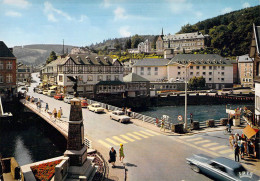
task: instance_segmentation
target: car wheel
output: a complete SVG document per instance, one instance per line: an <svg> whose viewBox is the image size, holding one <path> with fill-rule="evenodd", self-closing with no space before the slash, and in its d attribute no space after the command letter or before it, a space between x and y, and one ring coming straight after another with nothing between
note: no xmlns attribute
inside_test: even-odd
<svg viewBox="0 0 260 181"><path fill-rule="evenodd" d="M200 171L199 167L198 167L195 165L191 165L191 168L194 172L199 173Z"/></svg>

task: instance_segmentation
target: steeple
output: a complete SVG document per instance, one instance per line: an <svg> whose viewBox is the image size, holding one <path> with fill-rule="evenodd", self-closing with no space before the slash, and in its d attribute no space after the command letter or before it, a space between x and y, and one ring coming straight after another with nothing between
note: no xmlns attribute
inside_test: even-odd
<svg viewBox="0 0 260 181"><path fill-rule="evenodd" d="M162 27L162 31L161 35L163 35L163 29Z"/></svg>

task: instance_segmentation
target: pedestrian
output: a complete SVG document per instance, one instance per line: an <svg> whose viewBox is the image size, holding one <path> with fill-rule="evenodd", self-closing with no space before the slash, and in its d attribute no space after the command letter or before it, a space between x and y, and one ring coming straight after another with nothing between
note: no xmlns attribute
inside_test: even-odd
<svg viewBox="0 0 260 181"><path fill-rule="evenodd" d="M235 161L238 162L239 162L239 155L240 151L239 147L237 143L235 143L234 149Z"/></svg>
<svg viewBox="0 0 260 181"><path fill-rule="evenodd" d="M41 102L39 98L38 106L40 111L41 111Z"/></svg>
<svg viewBox="0 0 260 181"><path fill-rule="evenodd" d="M48 112L49 108L48 103L46 103L45 108L45 112Z"/></svg>
<svg viewBox="0 0 260 181"><path fill-rule="evenodd" d="M125 156L124 153L123 145L124 144L120 143L119 154L120 160L122 163Z"/></svg>
<svg viewBox="0 0 260 181"><path fill-rule="evenodd" d="M131 117L131 108L128 108L127 113L128 111L128 116Z"/></svg>
<svg viewBox="0 0 260 181"><path fill-rule="evenodd" d="M156 116L156 126L158 126L159 122L159 120Z"/></svg>
<svg viewBox="0 0 260 181"><path fill-rule="evenodd" d="M240 151L241 159L244 159L244 154L245 149L244 145L245 143L242 139L241 142Z"/></svg>
<svg viewBox="0 0 260 181"><path fill-rule="evenodd" d="M112 165L112 168L115 168L116 156L116 151L112 146L111 149L109 153L109 163L113 164Z"/></svg>
<svg viewBox="0 0 260 181"><path fill-rule="evenodd" d="M239 135L240 134L236 133L235 134L234 140L236 144L237 143L239 139Z"/></svg>
<svg viewBox="0 0 260 181"><path fill-rule="evenodd" d="M229 141L231 149L233 148L234 144L234 135L230 135L229 137Z"/></svg>
<svg viewBox="0 0 260 181"><path fill-rule="evenodd" d="M123 106L122 109L123 113L125 110L125 108Z"/></svg>
<svg viewBox="0 0 260 181"><path fill-rule="evenodd" d="M58 110L57 116L58 118L59 121L61 117L61 110Z"/></svg>
<svg viewBox="0 0 260 181"><path fill-rule="evenodd" d="M161 125L160 132L163 128L165 133L165 126L164 119L162 119L161 121Z"/></svg>
<svg viewBox="0 0 260 181"><path fill-rule="evenodd" d="M127 112L128 108L126 107L125 106L124 114L127 115Z"/></svg>
<svg viewBox="0 0 260 181"><path fill-rule="evenodd" d="M62 107L60 107L60 111L59 109L61 116L61 118L63 114Z"/></svg>
<svg viewBox="0 0 260 181"><path fill-rule="evenodd" d="M57 118L57 111L55 107L52 113L53 114L55 119Z"/></svg>
<svg viewBox="0 0 260 181"><path fill-rule="evenodd" d="M35 86L33 89L33 90L35 94Z"/></svg>

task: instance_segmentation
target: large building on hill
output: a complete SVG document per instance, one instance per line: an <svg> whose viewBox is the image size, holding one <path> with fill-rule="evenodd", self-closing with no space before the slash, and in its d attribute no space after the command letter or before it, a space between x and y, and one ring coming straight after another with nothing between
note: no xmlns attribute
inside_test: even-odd
<svg viewBox="0 0 260 181"><path fill-rule="evenodd" d="M163 34L163 28L162 31L161 35L158 36L156 43L156 50L157 54L163 54L164 50L164 46L163 39L164 35Z"/></svg>
<svg viewBox="0 0 260 181"><path fill-rule="evenodd" d="M9 96L13 95L17 92L16 79L16 58L13 54L12 49L9 49L3 41L0 41L0 96Z"/></svg>
<svg viewBox="0 0 260 181"><path fill-rule="evenodd" d="M138 49L139 53L150 53L151 51L151 43L148 39L146 40L145 41L138 44Z"/></svg>

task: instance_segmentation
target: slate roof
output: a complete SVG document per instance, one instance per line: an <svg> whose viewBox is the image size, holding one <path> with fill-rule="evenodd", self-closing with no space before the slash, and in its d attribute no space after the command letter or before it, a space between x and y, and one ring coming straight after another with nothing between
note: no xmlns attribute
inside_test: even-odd
<svg viewBox="0 0 260 181"><path fill-rule="evenodd" d="M101 81L96 84L97 85L124 85L125 83L121 81L117 80L119 81Z"/></svg>
<svg viewBox="0 0 260 181"><path fill-rule="evenodd" d="M76 64L91 65L100 65L109 66L113 64L113 59L111 57L107 56L99 56L95 54L70 54L66 57L70 57Z"/></svg>
<svg viewBox="0 0 260 181"><path fill-rule="evenodd" d="M136 66L164 66L166 65L171 61L167 59L160 59L150 58L148 59L144 59L136 60L136 62L133 66L133 67Z"/></svg>
<svg viewBox="0 0 260 181"><path fill-rule="evenodd" d="M126 82L148 82L150 81L134 73L131 73L129 74L124 77L123 76L123 81Z"/></svg>
<svg viewBox="0 0 260 181"><path fill-rule="evenodd" d="M228 60L224 58L219 55L215 54L178 54L173 58L172 58L168 65L175 64L187 64L191 62L195 65L230 65L232 64L231 60Z"/></svg>
<svg viewBox="0 0 260 181"><path fill-rule="evenodd" d="M13 54L3 41L0 41L0 57L2 58L6 57L11 58L15 58L15 56Z"/></svg>
<svg viewBox="0 0 260 181"><path fill-rule="evenodd" d="M255 26L254 33L255 33L256 43L257 53L260 54L260 26Z"/></svg>
<svg viewBox="0 0 260 181"><path fill-rule="evenodd" d="M253 59L248 56L250 55L246 54L245 55L239 56L237 58L238 63L253 63Z"/></svg>

